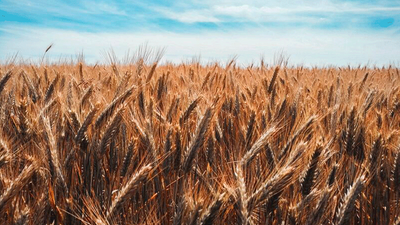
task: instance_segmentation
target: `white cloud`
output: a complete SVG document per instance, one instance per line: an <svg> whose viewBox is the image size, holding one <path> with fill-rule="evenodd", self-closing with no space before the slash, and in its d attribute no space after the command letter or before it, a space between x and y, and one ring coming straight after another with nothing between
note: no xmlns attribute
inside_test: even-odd
<svg viewBox="0 0 400 225"><path fill-rule="evenodd" d="M268 6L264 6L260 7L252 6L245 4L246 5L226 6L221 6L217 5L212 7L213 11L217 14L236 16L251 15L257 15L280 14L303 13L362 13L385 12L400 12L400 7L366 7L354 6L346 4L314 6L298 6L294 5L285 7L279 6L272 7Z"/></svg>
<svg viewBox="0 0 400 225"><path fill-rule="evenodd" d="M0 8L8 12L12 12L20 14L31 15L48 15L50 14L58 16L73 17L88 12L80 7L74 7L64 2L56 0L52 1L34 1L26 0L14 1L6 0L0 3Z"/></svg>
<svg viewBox="0 0 400 225"><path fill-rule="evenodd" d="M215 17L211 14L212 12L208 10L191 10L180 12L170 10L166 8L154 8L154 10L162 14L168 18L171 19L176 20L180 22L186 23L207 22L212 22L216 23L221 21Z"/></svg>
<svg viewBox="0 0 400 225"><path fill-rule="evenodd" d="M38 1L24 0L14 1L6 0L2 1L4 2L0 2L0 8L6 11L10 12L19 13L23 13L29 15L48 15L61 16L75 19L79 19L86 14L105 14L125 16L128 14L122 9L121 9L115 4L111 2L107 2L88 0L83 1L81 4L74 3L57 0L50 1L36 0Z"/></svg>
<svg viewBox="0 0 400 225"><path fill-rule="evenodd" d="M210 1L206 0L201 2L194 0L192 6L186 7L155 8L154 10L171 19L186 23L203 22L230 22L234 21L249 22L290 22L294 23L299 22L313 24L317 24L323 22L322 20L318 21L316 18L326 19L326 17L335 18L353 17L356 15L364 15L369 16L379 14L384 14L388 16L400 15L400 5L389 7L384 5L374 4L362 4L355 2L336 1L326 0L312 0L301 3L293 0L271 1L263 1L253 0L247 1L245 5L240 1L230 1L220 0Z"/></svg>
<svg viewBox="0 0 400 225"><path fill-rule="evenodd" d="M92 1L84 1L84 3L83 4L88 13L97 14L105 13L115 15L126 16L127 14L126 12L110 2L111 3Z"/></svg>
<svg viewBox="0 0 400 225"><path fill-rule="evenodd" d="M46 48L51 43L55 44L49 52L49 56L56 60L61 56L74 55L83 51L89 62L93 63L98 60L103 61L103 52L108 50L112 47L119 58L123 58L128 49L134 50L141 44L147 41L150 46L161 47L166 47L166 54L164 59L176 62L201 54L203 60L219 60L224 62L233 55L239 55L238 61L244 64L259 60L261 55L271 62L275 53L284 50L290 57L290 61L294 64L304 63L306 65L328 65L332 64L341 66L363 64L370 62L382 65L392 62L400 63L400 35L391 30L378 33L363 31L353 31L349 30L335 31L308 29L298 29L284 30L277 28L271 28L263 31L254 29L228 32L222 32L218 31L203 33L183 34L163 32L143 32L93 33L31 27L20 28L12 27L8 27L0 29L7 34L0 37L0 53L3 61L5 56L17 52L23 57L36 60L40 58Z"/></svg>

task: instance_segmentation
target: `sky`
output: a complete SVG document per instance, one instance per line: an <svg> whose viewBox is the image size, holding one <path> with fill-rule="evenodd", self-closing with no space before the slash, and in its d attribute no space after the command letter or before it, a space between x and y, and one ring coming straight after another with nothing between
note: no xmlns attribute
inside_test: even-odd
<svg viewBox="0 0 400 225"><path fill-rule="evenodd" d="M102 63L107 61L105 55L112 50L115 54L121 60L140 46L146 44L156 49L165 48L164 61L178 63L196 58L204 62L225 62L235 57L240 65L256 64L262 58L268 63L273 64L279 54L283 54L291 65L318 66L355 66L359 65L380 66L390 65L400 66L400 0L353 0L349 1L341 0L283 0L279 1L267 0L230 1L226 0L192 0L180 1L164 0L130 1L120 0L97 1L89 0L85 1L73 0L68 1L54 0L0 0L0 62L4 62L16 55L28 61L37 62L41 59L47 47L53 45L46 55L50 60L55 61L65 58L76 58L78 54L83 54L87 63Z"/></svg>

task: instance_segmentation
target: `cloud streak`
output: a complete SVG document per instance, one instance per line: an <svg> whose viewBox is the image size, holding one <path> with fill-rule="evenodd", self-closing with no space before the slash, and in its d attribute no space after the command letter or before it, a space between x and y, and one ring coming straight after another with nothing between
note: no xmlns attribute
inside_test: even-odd
<svg viewBox="0 0 400 225"><path fill-rule="evenodd" d="M371 1L367 4L361 1L311 0L301 4L294 0L271 1L250 0L245 3L237 0L210 0L168 1L150 0L145 3L137 1L87 1L75 0L67 1L22 0L18 1L4 0L0 3L0 12L5 15L0 19L0 59L4 60L7 55L17 52L26 58L34 59L41 57L43 50L51 43L55 43L49 55L54 58L75 54L83 51L91 63L102 59L102 52L113 47L118 56L122 57L128 49L134 49L147 40L150 45L168 48L165 59L176 62L200 53L204 60L225 60L233 55L238 55L241 62L246 63L259 59L260 55L264 54L266 58L272 58L274 53L284 50L290 55L293 63L298 63L324 65L329 64L342 65L372 62L382 65L391 62L398 62L400 49L400 4L392 1Z"/></svg>
<svg viewBox="0 0 400 225"><path fill-rule="evenodd" d="M245 4L242 5L212 5L199 9L189 9L185 10L169 9L158 9L158 11L164 14L167 18L176 19L182 22L187 22L191 23L198 22L217 22L221 23L234 21L251 22L287 22L298 23L299 21L305 24L313 25L318 23L327 22L320 19L331 19L332 21L350 18L353 20L347 20L347 24L354 23L351 25L358 26L357 21L364 20L369 17L378 16L395 17L400 18L400 7L364 6L360 6L345 4L328 4L320 6L299 6L295 7L291 6L257 6ZM179 19L181 18L191 18L189 19Z"/></svg>
<svg viewBox="0 0 400 225"><path fill-rule="evenodd" d="M95 33L49 29L13 28L8 28L9 36L0 38L0 48L7 52L18 52L23 56L30 56L30 60L38 60L43 52L50 43L55 43L48 56L57 61L60 56L73 56L82 51L86 55L88 62L94 63L98 60L105 62L103 57L104 51L108 51L112 47L119 58L123 58L129 49L134 50L141 44L147 42L152 46L159 47L167 47L164 59L178 64L183 59L188 59L196 55L200 55L204 61L219 60L223 62L234 55L238 55L238 61L244 65L260 60L261 54L272 63L274 53L284 50L289 55L292 64L317 65L321 66L334 64L342 66L364 64L369 63L379 65L385 65L389 63L400 63L400 57L394 49L400 49L400 35L389 31L374 36L370 33L361 33L348 30L337 32L318 32L314 30L306 29L287 30L271 29L267 34L256 29L251 29L240 33L234 32L209 32L198 34L186 34L166 32L161 33L157 32L138 33L130 32L106 33L108 32ZM5 60L4 55L1 60Z"/></svg>

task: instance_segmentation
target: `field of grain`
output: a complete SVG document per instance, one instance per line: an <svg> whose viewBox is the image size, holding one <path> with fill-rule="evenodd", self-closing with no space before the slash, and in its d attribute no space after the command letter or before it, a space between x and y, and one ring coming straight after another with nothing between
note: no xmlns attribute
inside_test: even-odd
<svg viewBox="0 0 400 225"><path fill-rule="evenodd" d="M201 65L195 62L177 65L146 64L140 61L130 65L87 65L83 63L47 65L19 65L7 64L0 67L0 224L278 224L400 224L400 147L400 74L397 68L308 68L264 65L240 67L235 63Z"/></svg>

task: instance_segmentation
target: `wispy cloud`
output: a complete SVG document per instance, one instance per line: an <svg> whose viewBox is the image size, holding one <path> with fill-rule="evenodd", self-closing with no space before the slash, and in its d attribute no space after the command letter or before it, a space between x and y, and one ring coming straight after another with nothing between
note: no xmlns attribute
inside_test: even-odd
<svg viewBox="0 0 400 225"><path fill-rule="evenodd" d="M67 1L67 2L59 0L50 1L36 0L38 1L26 0L13 1L5 0L0 3L1 8L5 11L21 13L26 12L30 14L26 16L33 16L37 14L44 16L49 16L47 15L56 16L82 16L85 14L107 14L126 15L126 12L118 7L117 5L112 2L102 2L90 0L80 2L78 1Z"/></svg>
<svg viewBox="0 0 400 225"><path fill-rule="evenodd" d="M88 1L84 1L83 4L86 13L97 14L107 14L114 15L127 16L127 15L126 11L120 8L116 5L111 2L106 2Z"/></svg>
<svg viewBox="0 0 400 225"><path fill-rule="evenodd" d="M166 59L175 61L198 54L202 55L204 59L222 60L237 54L242 62L249 62L263 54L272 56L277 51L286 50L294 63L319 64L336 64L376 62L382 64L391 61L399 61L400 41L400 2L385 0L381 1L373 0L366 2L359 0L344 1L322 0L311 0L300 3L294 0L275 1L271 0L250 0L245 3L238 0L199 0L177 1L170 0L128 1L114 1L74 0L68 1L22 0L18 1L2 0L0 4L0 58L4 59L7 54L18 52L23 56L33 58L41 55L43 50L51 43L55 43L50 55L57 58L61 55L74 55L83 50L89 60L93 62L101 58L101 52L113 47L116 53L123 55L128 48L133 49L146 41L155 46L167 47Z"/></svg>
<svg viewBox="0 0 400 225"><path fill-rule="evenodd" d="M306 25L324 24L329 20L333 22L346 21L347 25L352 25L356 27L364 20L369 17L380 16L393 17L400 18L400 5L389 7L378 5L365 5L343 2L334 3L330 1L323 1L313 4L298 5L293 2L279 5L269 4L262 5L238 4L203 4L202 7L196 8L179 9L173 8L160 10L167 18L176 19L182 22L187 22L191 23L198 22L207 22L207 17L212 22L217 22L222 23L235 21L260 23L261 22L288 22L298 25L299 23ZM179 19L188 17L191 19ZM222 3L224 1L216 1Z"/></svg>
<svg viewBox="0 0 400 225"><path fill-rule="evenodd" d="M178 12L172 11L166 8L156 8L155 12L156 11L162 14L168 18L171 19L176 20L180 22L186 23L207 22L211 22L216 23L220 22L220 20L213 16L211 11L209 10L191 10L182 12Z"/></svg>
<svg viewBox="0 0 400 225"><path fill-rule="evenodd" d="M348 5L324 6L318 6L310 7L312 6L289 7L271 7L267 6L257 7L244 4L245 5L231 6L213 6L212 8L216 14L225 15L239 16L243 16L252 14L259 15L270 15L298 13L317 13L321 14L328 13L364 13L387 12L400 12L400 7L348 7Z"/></svg>
<svg viewBox="0 0 400 225"><path fill-rule="evenodd" d="M240 32L222 32L216 31L197 34L184 34L165 32L106 32L96 33L60 30L60 29L5 28L11 34L7 37L0 37L0 48L5 52L18 52L23 56L30 56L30 59L34 60L41 56L44 50L50 43L55 43L48 56L56 60L61 56L73 56L83 51L89 62L93 63L98 60L102 61L104 51L108 51L112 47L120 59L127 53L128 49L134 50L141 44L148 41L151 46L167 47L164 59L176 62L190 58L195 55L201 55L204 61L219 60L224 61L234 55L238 55L239 62L246 64L258 59L264 54L266 59L272 61L274 53L284 50L289 56L293 64L318 65L325 65L332 64L344 66L350 64L355 65L369 62L373 64L382 65L392 62L400 63L400 57L395 49L400 49L400 34L396 34L391 30L376 34L366 32L360 33L349 30L320 32L310 29L282 30L278 28L271 29L267 32L261 32L256 29L251 29ZM5 55L1 55L2 60L5 60Z"/></svg>

